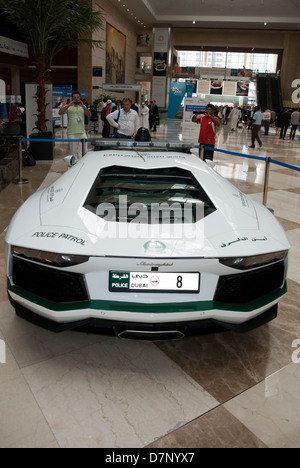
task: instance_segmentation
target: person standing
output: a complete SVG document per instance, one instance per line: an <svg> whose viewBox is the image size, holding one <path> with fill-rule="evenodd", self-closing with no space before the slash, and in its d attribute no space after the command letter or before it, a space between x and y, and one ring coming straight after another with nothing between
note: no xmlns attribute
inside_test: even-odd
<svg viewBox="0 0 300 468"><path fill-rule="evenodd" d="M209 103L206 107L205 114L199 115L194 115L192 121L200 125L199 138L198 140L200 145L199 150L199 157L201 157L201 153L203 148L203 160L207 159L213 161L215 142L216 129L220 126L219 118L214 115L215 106Z"/></svg>
<svg viewBox="0 0 300 468"><path fill-rule="evenodd" d="M149 120L150 130L153 130L155 133L157 130L157 121L159 117L159 112L157 104L156 106L156 101L150 101L149 112Z"/></svg>
<svg viewBox="0 0 300 468"><path fill-rule="evenodd" d="M150 103L148 107L149 107L149 129L152 130L153 126L153 101L150 101Z"/></svg>
<svg viewBox="0 0 300 468"><path fill-rule="evenodd" d="M252 130L252 125L254 112L254 108L252 106L250 109L250 113L248 122L248 126L247 128L248 130Z"/></svg>
<svg viewBox="0 0 300 468"><path fill-rule="evenodd" d="M282 117L283 111L280 111L277 117L276 118L275 124L276 130L276 135L279 135L281 131L282 125Z"/></svg>
<svg viewBox="0 0 300 468"><path fill-rule="evenodd" d="M131 109L131 100L127 98L124 98L122 104L123 108L119 111L117 110L109 114L106 118L109 124L113 127L117 129L117 133L116 138L131 139L137 132L140 126L139 118L138 114L135 110Z"/></svg>
<svg viewBox="0 0 300 468"><path fill-rule="evenodd" d="M291 111L289 110L285 110L281 115L281 126L280 139L285 139L288 128L290 124L291 118Z"/></svg>
<svg viewBox="0 0 300 468"><path fill-rule="evenodd" d="M261 149L262 143L259 136L259 131L260 131L263 119L263 115L261 111L259 106L255 106L254 112L252 120L252 142L251 146L248 147L253 148L255 148L255 140L257 140Z"/></svg>
<svg viewBox="0 0 300 468"><path fill-rule="evenodd" d="M228 123L229 116L231 112L231 107L227 105L226 107L225 105L225 110L226 108L225 112L224 121L224 125L227 125Z"/></svg>
<svg viewBox="0 0 300 468"><path fill-rule="evenodd" d="M263 114L263 120L265 132L264 134L267 135L265 136L269 135L269 130L271 119L271 110L267 108L266 108Z"/></svg>
<svg viewBox="0 0 300 468"><path fill-rule="evenodd" d="M149 129L149 109L145 103L142 103L140 110L140 120L141 126L147 129Z"/></svg>
<svg viewBox="0 0 300 468"><path fill-rule="evenodd" d="M229 119L231 126L231 131L235 131L237 128L240 117L240 111L239 109L235 104L229 115Z"/></svg>
<svg viewBox="0 0 300 468"><path fill-rule="evenodd" d="M277 117L276 111L273 108L271 111L271 120L270 125L275 126L275 124Z"/></svg>
<svg viewBox="0 0 300 468"><path fill-rule="evenodd" d="M244 123L244 127L247 128L250 116L250 108L247 106L248 107L244 107L242 114L242 119Z"/></svg>
<svg viewBox="0 0 300 468"><path fill-rule="evenodd" d="M153 128L153 132L155 132L157 131L157 127L159 120L159 110L155 100L153 101L152 112L152 116Z"/></svg>
<svg viewBox="0 0 300 468"><path fill-rule="evenodd" d="M295 139L296 130L300 124L300 109L296 110L291 114L291 126L290 139L293 140Z"/></svg>
<svg viewBox="0 0 300 468"><path fill-rule="evenodd" d="M148 100L146 100L145 103L145 105L148 109L148 124L147 128L149 129L151 128L151 124L150 119L151 119L150 114L150 109L151 107Z"/></svg>
<svg viewBox="0 0 300 468"><path fill-rule="evenodd" d="M103 129L103 122L101 118L101 113L103 109L105 106L105 104L103 100L100 100L97 106L98 122L98 132L99 134L102 133Z"/></svg>
<svg viewBox="0 0 300 468"><path fill-rule="evenodd" d="M110 136L111 128L109 122L107 121L107 117L110 113L110 107L112 103L113 102L109 99L106 103L105 107L102 110L101 114L101 118L103 121L103 129L102 134L103 138L109 138Z"/></svg>
<svg viewBox="0 0 300 468"><path fill-rule="evenodd" d="M70 103L62 107L59 111L59 115L67 114L68 119L67 128L67 134L69 139L74 140L86 140L87 136L85 130L85 117L91 117L91 113L89 109L84 105L81 99L80 93L77 91L72 92L72 99ZM71 143L70 144L70 149L73 156L77 159L79 159L83 156L82 151L82 141L76 141Z"/></svg>

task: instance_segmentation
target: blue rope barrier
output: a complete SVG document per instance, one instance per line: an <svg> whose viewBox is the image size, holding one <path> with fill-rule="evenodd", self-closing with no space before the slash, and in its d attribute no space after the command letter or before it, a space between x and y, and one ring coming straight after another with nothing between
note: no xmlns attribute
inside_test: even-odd
<svg viewBox="0 0 300 468"><path fill-rule="evenodd" d="M266 159L266 158L250 155L242 153L237 153L224 150L223 150L216 148L209 147L205 147L205 149L206 149L218 152L222 152L222 153L234 155L242 157L251 159L255 159L263 161L267 160ZM199 148L199 146L196 147Z"/></svg>
<svg viewBox="0 0 300 468"><path fill-rule="evenodd" d="M22 138L21 141L24 142L81 142L83 139L40 139L36 138L32 139L28 138ZM84 142L85 141L90 142L93 140L88 139L84 139Z"/></svg>
<svg viewBox="0 0 300 468"><path fill-rule="evenodd" d="M209 149L214 151L216 152L220 152L233 155L240 156L244 158L257 159L257 160L266 161L267 158L249 155L242 153L237 153L219 149L217 148L205 147L205 149ZM269 162L275 164L288 168L293 170L300 171L300 167L291 165L277 161L271 158L269 158ZM200 146L195 146L195 148L200 148Z"/></svg>
<svg viewBox="0 0 300 468"><path fill-rule="evenodd" d="M270 158L270 162L278 165L281 166L291 169L295 170L300 172L300 167L295 166L284 163L271 159Z"/></svg>

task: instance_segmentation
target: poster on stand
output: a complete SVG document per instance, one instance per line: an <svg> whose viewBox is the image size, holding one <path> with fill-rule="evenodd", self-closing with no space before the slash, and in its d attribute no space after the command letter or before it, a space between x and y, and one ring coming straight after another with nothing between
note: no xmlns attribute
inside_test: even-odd
<svg viewBox="0 0 300 468"><path fill-rule="evenodd" d="M223 86L223 95L230 96L236 96L236 81L224 81Z"/></svg>
<svg viewBox="0 0 300 468"><path fill-rule="evenodd" d="M201 94L206 94L204 95L210 94L210 81L208 80L199 80L198 83L198 93Z"/></svg>
<svg viewBox="0 0 300 468"><path fill-rule="evenodd" d="M182 118L182 106L181 106L186 93L186 83L184 82L170 82L169 96L168 119Z"/></svg>
<svg viewBox="0 0 300 468"><path fill-rule="evenodd" d="M246 81L238 81L237 83L236 92L236 96L248 96L249 92L249 86L250 82Z"/></svg>
<svg viewBox="0 0 300 468"><path fill-rule="evenodd" d="M170 28L154 28L153 49L153 68L152 75L153 73L152 82L152 99L156 101L156 104L160 107L165 108L167 104L167 94L168 90L167 85L167 78L168 56L170 37Z"/></svg>
<svg viewBox="0 0 300 468"><path fill-rule="evenodd" d="M246 77L251 78L253 73L252 70L248 69L247 70L244 66L242 69L232 69L230 70L230 74L231 76Z"/></svg>
<svg viewBox="0 0 300 468"><path fill-rule="evenodd" d="M203 99L199 97L195 97L191 98L186 97L184 101L184 106L183 121L187 123L192 121L193 115L194 115L199 112L204 111L205 111L206 106L209 102L209 100L205 99L204 101Z"/></svg>
<svg viewBox="0 0 300 468"><path fill-rule="evenodd" d="M167 53L165 52L155 52L154 54L153 67L153 76L157 76L166 77L167 71Z"/></svg>
<svg viewBox="0 0 300 468"><path fill-rule="evenodd" d="M158 107L164 107L165 105L166 93L166 89L167 85L165 77L158 77L154 76L153 78L152 85L152 95L155 96L156 103Z"/></svg>
<svg viewBox="0 0 300 468"><path fill-rule="evenodd" d="M222 95L223 93L223 81L219 80L211 80L210 87L210 94L213 95Z"/></svg>
<svg viewBox="0 0 300 468"><path fill-rule="evenodd" d="M169 28L155 28L154 39L154 52L168 52L169 48L170 30Z"/></svg>

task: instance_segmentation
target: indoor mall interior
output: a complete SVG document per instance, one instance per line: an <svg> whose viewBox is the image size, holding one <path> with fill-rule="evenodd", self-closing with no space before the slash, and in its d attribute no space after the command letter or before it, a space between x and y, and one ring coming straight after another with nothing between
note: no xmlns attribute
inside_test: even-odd
<svg viewBox="0 0 300 468"><path fill-rule="evenodd" d="M31 61L32 50L8 20L1 21L0 32L0 411L0 448L58 448L161 449L240 448L300 448L300 320L299 315L300 273L300 5L295 1L201 0L182 2L175 0L91 0L93 8L102 14L102 27L92 38L101 40L101 47L80 46L73 49L63 49L53 60L47 96L47 136L51 131L50 155L44 151L45 143L28 159L32 142L40 137L35 132L36 109L34 67ZM277 318L245 333L222 329L203 330L197 334L176 339L147 340L123 338L90 330L53 332L18 316L9 298L6 260L7 248L5 241L8 227L17 210L33 195L51 186L67 171L74 171L65 162L71 154L67 117L59 112L72 101L72 93L77 90L90 113L85 119L83 145L84 153L93 152L93 139L103 140L104 127L100 112L129 97L140 118L140 126L147 129L153 145L163 142L191 143L195 161L199 156L199 126L193 122L193 116L205 111L207 104L213 104L220 125L216 128L213 160L206 163L225 183L229 182L249 198L266 206L281 225L290 244L286 294L279 301ZM255 106L261 109L260 144L252 141ZM154 122L148 117L155 102L159 111ZM290 114L286 125L281 122L282 114ZM298 115L298 124L291 121L293 113ZM146 120L142 118L142 109L147 106ZM237 109L237 120L233 120L233 109ZM258 4L259 13L254 13L254 3ZM109 128L109 137L113 136L113 128Z"/></svg>

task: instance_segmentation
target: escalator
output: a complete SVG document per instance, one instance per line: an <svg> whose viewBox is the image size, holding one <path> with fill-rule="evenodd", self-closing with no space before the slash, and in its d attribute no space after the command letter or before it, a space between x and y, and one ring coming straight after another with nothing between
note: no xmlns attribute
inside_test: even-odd
<svg viewBox="0 0 300 468"><path fill-rule="evenodd" d="M282 101L280 77L276 74L257 74L257 98L258 104L262 110L269 108L270 109L274 109L278 115L283 110Z"/></svg>
<svg viewBox="0 0 300 468"><path fill-rule="evenodd" d="M269 75L270 79L270 83L271 97L272 101L271 104L270 109L274 109L278 115L283 110L282 99L281 89L280 76L279 76L275 74L273 75Z"/></svg>

